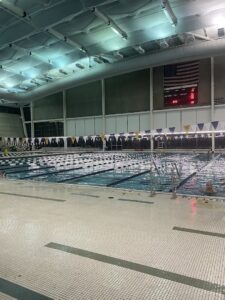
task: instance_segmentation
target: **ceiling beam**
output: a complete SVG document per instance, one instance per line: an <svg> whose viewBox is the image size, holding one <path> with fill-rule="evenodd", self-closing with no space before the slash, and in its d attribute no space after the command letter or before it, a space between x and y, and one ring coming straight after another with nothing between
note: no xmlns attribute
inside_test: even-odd
<svg viewBox="0 0 225 300"><path fill-rule="evenodd" d="M112 18L111 18L107 15L100 11L97 7L93 7L91 10L91 11L94 15L100 19L108 26L118 35L122 37L124 39L128 39L128 37L127 33L120 28Z"/></svg>
<svg viewBox="0 0 225 300"><path fill-rule="evenodd" d="M59 32L54 29L50 28L46 30L48 31L47 32L54 36L55 37L59 40L64 42L73 47L78 49L84 53L86 53L87 55L88 52L86 48L80 44L76 42L65 36Z"/></svg>
<svg viewBox="0 0 225 300"><path fill-rule="evenodd" d="M176 26L178 21L176 16L170 5L169 0L162 0L161 2L161 6L163 10L164 13L169 20L172 26Z"/></svg>

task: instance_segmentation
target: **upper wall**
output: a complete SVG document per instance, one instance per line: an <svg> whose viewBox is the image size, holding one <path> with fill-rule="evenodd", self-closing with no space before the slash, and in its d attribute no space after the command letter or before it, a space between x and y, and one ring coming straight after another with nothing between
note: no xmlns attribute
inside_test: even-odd
<svg viewBox="0 0 225 300"><path fill-rule="evenodd" d="M42 99L38 100L34 102L34 107L33 112L34 116L34 120L44 120L55 119L59 119L63 118L63 109L62 92L59 93L55 94L54 94Z"/></svg>
<svg viewBox="0 0 225 300"><path fill-rule="evenodd" d="M150 73L149 69L144 70L123 75L110 78L105 80L105 93L106 99L105 104L106 110L106 114L116 114L137 112L144 111L148 111L150 108L150 104L149 95L150 91L149 87L150 77Z"/></svg>
<svg viewBox="0 0 225 300"><path fill-rule="evenodd" d="M102 104L101 87L101 83L100 81L96 81L88 84L79 86L68 90L66 92L67 113L67 117L71 118L74 117L79 117L88 116L101 115L102 111Z"/></svg>
<svg viewBox="0 0 225 300"><path fill-rule="evenodd" d="M24 135L22 123L20 115L16 114L0 113L0 136L3 137L24 137Z"/></svg>
<svg viewBox="0 0 225 300"><path fill-rule="evenodd" d="M225 56L220 56L222 57L216 57L214 60L214 65L215 83L215 100L218 101L224 101L225 99Z"/></svg>
<svg viewBox="0 0 225 300"><path fill-rule="evenodd" d="M150 70L147 69L139 71L133 72L126 74L105 79L105 111L107 115L144 112L149 111L150 107ZM102 113L102 102L101 81L96 81L66 90L66 98L67 118L74 118L94 116L100 116ZM34 120L38 120L63 119L63 101L62 92L34 102ZM210 58L200 60L198 96L198 104L193 107L210 105L211 91L211 73ZM163 83L163 66L153 68L153 94L154 110L171 109L164 106ZM225 56L215 58L215 98L225 98Z"/></svg>

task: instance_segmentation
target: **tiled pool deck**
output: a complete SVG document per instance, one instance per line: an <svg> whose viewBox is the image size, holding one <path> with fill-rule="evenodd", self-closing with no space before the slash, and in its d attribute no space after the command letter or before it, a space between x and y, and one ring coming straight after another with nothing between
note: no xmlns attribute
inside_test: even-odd
<svg viewBox="0 0 225 300"><path fill-rule="evenodd" d="M171 195L161 194L149 198L149 192L130 191L110 188L9 180L1 179L0 187L0 299L55 299L59 300L70 299L138 300L145 299L198 300L225 299L225 203L220 201L204 200L200 198L179 196L175 199L171 199Z"/></svg>

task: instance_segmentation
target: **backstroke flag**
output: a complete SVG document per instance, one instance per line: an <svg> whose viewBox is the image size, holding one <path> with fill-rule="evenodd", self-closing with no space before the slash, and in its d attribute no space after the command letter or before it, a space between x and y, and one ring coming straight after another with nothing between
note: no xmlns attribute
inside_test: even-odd
<svg viewBox="0 0 225 300"><path fill-rule="evenodd" d="M192 61L188 62L170 65L164 66L164 101L165 105L172 105L172 106L189 104L191 105L197 103L198 94L199 72L199 61Z"/></svg>

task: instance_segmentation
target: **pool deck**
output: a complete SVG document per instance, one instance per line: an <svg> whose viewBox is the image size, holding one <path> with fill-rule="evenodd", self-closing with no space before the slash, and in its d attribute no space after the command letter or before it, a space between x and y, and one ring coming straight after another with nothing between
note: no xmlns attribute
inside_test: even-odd
<svg viewBox="0 0 225 300"><path fill-rule="evenodd" d="M12 180L0 179L0 299L19 299L23 300L34 299L117 300L206 300L225 300L225 202L221 201L205 200L201 198L179 196L172 200L170 195L160 194L150 197L148 192L131 191L109 188Z"/></svg>

